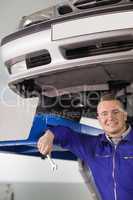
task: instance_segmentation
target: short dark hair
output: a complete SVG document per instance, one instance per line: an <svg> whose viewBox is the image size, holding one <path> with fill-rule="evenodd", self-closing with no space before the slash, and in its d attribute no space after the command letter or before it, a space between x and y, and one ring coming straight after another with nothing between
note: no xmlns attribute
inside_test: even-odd
<svg viewBox="0 0 133 200"><path fill-rule="evenodd" d="M117 101L118 101L120 105L122 108L123 109L124 109L124 105L121 100L117 98L114 94L110 93L106 93L108 94L103 94L105 95L101 96L100 101L99 103L103 101L114 101L112 100Z"/></svg>
<svg viewBox="0 0 133 200"><path fill-rule="evenodd" d="M101 95L100 101L105 101L118 100L115 96L114 94L110 93L106 94L105 93L102 97Z"/></svg>

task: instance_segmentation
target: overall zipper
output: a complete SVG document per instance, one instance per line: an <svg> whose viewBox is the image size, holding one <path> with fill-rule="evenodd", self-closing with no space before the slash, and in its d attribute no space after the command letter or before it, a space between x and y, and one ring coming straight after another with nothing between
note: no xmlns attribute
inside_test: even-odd
<svg viewBox="0 0 133 200"><path fill-rule="evenodd" d="M117 145L114 145L114 149L113 158L113 169L112 174L114 186L113 190L114 188L114 196L115 200L117 200L117 196L116 187L115 172L115 157Z"/></svg>

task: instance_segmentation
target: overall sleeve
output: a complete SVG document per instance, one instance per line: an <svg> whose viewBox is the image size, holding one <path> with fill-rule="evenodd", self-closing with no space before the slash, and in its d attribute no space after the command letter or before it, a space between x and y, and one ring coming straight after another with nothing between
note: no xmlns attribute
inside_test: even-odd
<svg viewBox="0 0 133 200"><path fill-rule="evenodd" d="M60 126L56 126L58 127L50 127L49 130L51 130L53 133L55 137L54 140L54 144L61 146L61 147L69 150L75 154L78 157L83 160L84 160L86 156L86 152L91 151L92 151L92 145L94 148L94 139L93 141L94 136L91 136L83 134L78 134L80 133L75 132L71 129L66 127Z"/></svg>

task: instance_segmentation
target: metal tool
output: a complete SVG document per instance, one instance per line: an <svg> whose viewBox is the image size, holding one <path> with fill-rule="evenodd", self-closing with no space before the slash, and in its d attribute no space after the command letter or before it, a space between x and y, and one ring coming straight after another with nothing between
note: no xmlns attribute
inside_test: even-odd
<svg viewBox="0 0 133 200"><path fill-rule="evenodd" d="M46 156L51 166L51 170L53 171L57 170L58 166L57 165L54 161L50 156L48 153Z"/></svg>

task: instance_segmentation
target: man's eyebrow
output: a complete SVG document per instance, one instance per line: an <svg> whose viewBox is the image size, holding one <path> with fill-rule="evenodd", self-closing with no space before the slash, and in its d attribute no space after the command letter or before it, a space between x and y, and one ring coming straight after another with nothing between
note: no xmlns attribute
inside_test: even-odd
<svg viewBox="0 0 133 200"><path fill-rule="evenodd" d="M119 107L121 108L117 108L122 112L127 112L123 109L125 108Z"/></svg>
<svg viewBox="0 0 133 200"><path fill-rule="evenodd" d="M97 112L97 114L109 112L115 111L126 112L123 108L115 108L111 110L104 110L101 112Z"/></svg>

